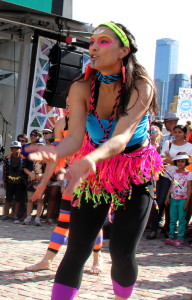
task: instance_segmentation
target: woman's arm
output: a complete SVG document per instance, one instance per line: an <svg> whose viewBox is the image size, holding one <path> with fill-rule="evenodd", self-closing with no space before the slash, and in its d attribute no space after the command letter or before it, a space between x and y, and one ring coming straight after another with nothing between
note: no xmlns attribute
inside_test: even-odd
<svg viewBox="0 0 192 300"><path fill-rule="evenodd" d="M69 95L69 104L70 108L69 121L69 129L67 137L61 141L61 142L57 147L53 148L49 146L32 146L28 147L28 152L34 152L29 154L29 159L37 161L43 161L46 163L53 161L57 162L59 158L73 155L81 146L82 144L85 132L86 112L86 101L85 96L87 88L87 83L81 82L75 82L71 87Z"/></svg>
<svg viewBox="0 0 192 300"><path fill-rule="evenodd" d="M161 153L160 153L163 159L163 161L167 163L168 164L173 164L172 158L169 153L170 147L170 145L171 141L167 140L163 143L163 145L162 149Z"/></svg>
<svg viewBox="0 0 192 300"><path fill-rule="evenodd" d="M170 187L166 197L165 204L167 207L169 205L170 201L171 191L171 187ZM172 186L172 183L171 184Z"/></svg>

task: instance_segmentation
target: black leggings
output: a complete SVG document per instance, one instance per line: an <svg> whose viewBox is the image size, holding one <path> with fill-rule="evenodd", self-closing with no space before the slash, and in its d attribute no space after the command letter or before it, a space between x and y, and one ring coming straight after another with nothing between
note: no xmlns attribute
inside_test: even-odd
<svg viewBox="0 0 192 300"><path fill-rule="evenodd" d="M126 200L125 208L122 206L117 209L114 214L114 220L112 226L110 244L110 252L112 260L112 264L111 275L113 280L123 287L127 287L134 284L136 280L138 271L137 264L135 257L135 252L147 222L152 203L153 188L151 183L148 184L149 192L146 191L146 185L137 186L133 185L132 196L131 200ZM107 216L109 208L109 204L103 203L94 208L92 201L87 202L81 199L81 207L79 208L73 207L71 210L70 235L66 252L56 273L55 282L60 284L78 289L80 285L83 271L84 264L90 255L94 246L94 243L99 231L102 227Z"/></svg>

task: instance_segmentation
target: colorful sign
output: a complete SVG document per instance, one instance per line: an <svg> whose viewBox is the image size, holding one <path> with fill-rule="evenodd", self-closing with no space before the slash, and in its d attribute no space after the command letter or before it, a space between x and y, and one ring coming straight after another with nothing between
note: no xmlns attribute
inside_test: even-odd
<svg viewBox="0 0 192 300"><path fill-rule="evenodd" d="M177 111L177 115L180 119L181 120L192 120L192 88L179 88L178 101Z"/></svg>

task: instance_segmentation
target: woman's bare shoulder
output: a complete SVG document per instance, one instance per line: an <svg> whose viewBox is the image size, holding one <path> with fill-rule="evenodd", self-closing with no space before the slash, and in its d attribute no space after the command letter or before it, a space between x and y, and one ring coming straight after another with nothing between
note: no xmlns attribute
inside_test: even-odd
<svg viewBox="0 0 192 300"><path fill-rule="evenodd" d="M70 89L70 93L73 92L77 92L81 95L82 94L86 95L84 94L90 93L91 83L90 85L90 80L85 80L87 81L82 80L78 80L78 81L73 82Z"/></svg>
<svg viewBox="0 0 192 300"><path fill-rule="evenodd" d="M152 81L153 80L138 79L135 84L136 89L140 92L138 93L144 93L146 95L150 95L153 89L154 85Z"/></svg>

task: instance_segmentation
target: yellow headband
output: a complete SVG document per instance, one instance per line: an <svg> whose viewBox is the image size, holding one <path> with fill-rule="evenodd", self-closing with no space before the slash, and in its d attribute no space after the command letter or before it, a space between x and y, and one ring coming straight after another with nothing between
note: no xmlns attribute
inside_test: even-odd
<svg viewBox="0 0 192 300"><path fill-rule="evenodd" d="M97 26L97 27L102 26L106 26L113 30L117 35L120 39L124 45L124 46L128 46L129 48L129 41L124 31L115 24L111 22L105 22L107 23L103 23Z"/></svg>

